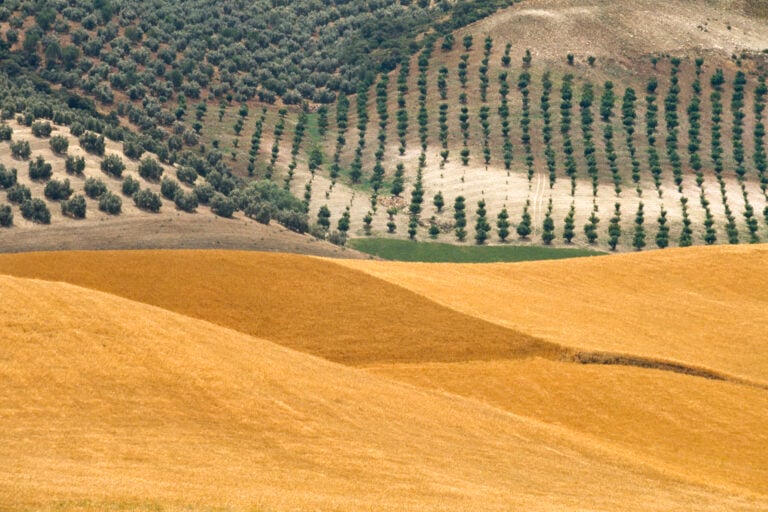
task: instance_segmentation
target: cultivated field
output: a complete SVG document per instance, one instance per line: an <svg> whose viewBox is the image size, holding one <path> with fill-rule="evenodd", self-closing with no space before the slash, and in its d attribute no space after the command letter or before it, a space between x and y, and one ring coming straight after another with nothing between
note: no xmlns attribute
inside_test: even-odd
<svg viewBox="0 0 768 512"><path fill-rule="evenodd" d="M0 143L0 164L9 172L16 170L16 184L28 187L32 198L43 200L50 212L49 224L30 221L23 216L20 204L8 200L10 186L1 192L0 205L9 205L13 214L13 226L0 229L0 252L15 252L46 250L157 249L208 248L276 251L339 257L362 257L357 251L343 249L309 236L300 235L274 223L264 225L240 213L228 219L214 214L209 206L201 204L191 211L182 210L169 198L161 195L161 181L144 179L138 174L140 160L124 157L121 144L106 139L104 155L95 155L85 150L66 126L52 125L51 136L64 137L69 142L66 154L58 154L51 150L49 137L34 137L30 128L12 120L6 123L12 130L12 142L26 141L30 144L31 157L22 159L12 156L9 142ZM84 198L86 206L83 219L62 214L62 200L45 196L46 186L52 181L64 182L69 181L70 198L78 195ZM128 178L137 181L142 190L149 189L157 195L161 205L157 212L149 212L137 207L130 194L123 193L122 184ZM110 214L100 209L101 194L91 197L86 191L86 182L90 179L102 182L105 190L120 198L121 208L119 214ZM51 166L51 176L46 179L31 179L27 168L39 157ZM125 167L119 178L101 170L102 162L109 156L119 157ZM164 177L169 178L187 194L194 193L193 186L176 179L178 166L161 165ZM67 157L85 159L83 172L75 173L66 171Z"/></svg>
<svg viewBox="0 0 768 512"><path fill-rule="evenodd" d="M760 340L766 320L765 246L702 248L552 262L484 265L357 263L299 256L207 251L70 252L0 256L0 337L0 427L11 437L0 449L0 508L56 510L138 509L325 510L585 510L764 510L768 505L768 438L763 427L768 421L768 360Z"/></svg>
<svg viewBox="0 0 768 512"><path fill-rule="evenodd" d="M768 9L764 0L548 0L451 2L275 1L72 0L46 3L7 2L0 7L0 444L0 511L88 512L104 510L270 512L309 511L768 511L768 144Z"/></svg>
<svg viewBox="0 0 768 512"><path fill-rule="evenodd" d="M359 94L349 97L349 108L328 107L328 134L318 134L318 115L288 111L284 122L287 134L277 144L270 128L280 122L274 111L267 115L256 160L262 173L273 147L277 180L286 183L297 196L308 198L313 221L323 206L330 208L332 229L349 207L352 236L364 236L368 228L376 237L437 239L451 243L475 243L478 202L484 201L489 229L485 243L500 243L496 225L498 215L506 208L510 225L507 243L545 245L546 219L551 218L551 244L627 251L637 248L752 242L766 239L766 175L759 147L766 145L756 126L764 124L764 115L752 112L766 67L767 26L749 7L731 2L665 2L661 12L656 1L629 2L541 0L521 3L455 32L454 46L447 51L439 38L433 50L411 58L405 73L402 66L370 85L361 103ZM234 107L206 136L209 140L229 138L236 115ZM455 234L455 199L465 198L466 240ZM321 149L325 160L316 172L310 172L306 155L313 149ZM292 130L301 123L303 151L289 151ZM734 103L734 85L740 72L747 78L742 99ZM241 145L233 169L244 174L248 147ZM565 241L566 219L573 205L573 239ZM604 119L602 102L610 81L613 95ZM404 189L392 194L400 163ZM564 78L572 76L570 98L563 97ZM626 90L634 91L633 106L623 109ZM709 83L720 69L725 82L716 88ZM446 206L437 209L432 198L440 192ZM254 128L246 126L241 138L248 140ZM463 37L472 35L472 47L464 48ZM584 226L592 224L595 235L592 241ZM509 91L502 95L502 72ZM346 123L336 123L341 109ZM528 229L518 232L518 225L528 222ZM652 93L647 90L650 81L657 83ZM585 88L593 94L585 104ZM744 113L739 127L733 121Z"/></svg>
<svg viewBox="0 0 768 512"><path fill-rule="evenodd" d="M67 14L73 32L104 47L83 70L73 70L66 80L88 85L88 93L100 96L96 110L141 134L141 148L162 154L163 161L200 170L199 181L232 198L250 181L265 180L297 197L286 225L305 233L315 224L314 234L340 244L348 237L431 240L460 245L487 244L586 248L622 252L681 246L759 243L768 240L768 155L764 130L768 100L768 29L763 5L755 1L689 1L525 0L434 39L409 58L394 58L386 72L368 72L368 78L329 104L257 100L273 80L235 80L230 73L250 72L261 66L222 62L222 53L242 53L240 49L188 55L181 46L172 51L132 29L136 16L126 12L122 22L130 36L108 41ZM179 228L142 228L146 211L134 207L127 193L121 225L110 223L90 197L82 237L76 237L53 203L51 228L40 228L17 215L15 236L0 237L5 250L73 248L258 248L339 256L340 249L252 224L261 209L240 204L234 222L216 223L203 203L190 218L169 193L157 218L182 222L188 237L174 237ZM32 136L28 125L54 117L55 110L19 104L5 109L14 142L29 140L33 154L55 163L57 179L65 156L50 153L47 137ZM137 134L110 126L106 155L126 156L126 176L137 177L138 162L128 157L137 148ZM83 178L101 176L101 159L82 149L64 126L56 126L53 134L68 137L71 155L87 158ZM0 31L15 34L10 25L34 22L25 10L0 24ZM4 143L0 148L0 162L25 172L26 160L12 159ZM137 79L134 69L159 90L125 86ZM306 80L335 81L335 75L311 72ZM225 95L222 82L251 92ZM39 180L30 187L34 197L41 198L45 183ZM135 100L143 94L159 95L160 101ZM190 184L180 183L181 192L197 196ZM110 177L106 185L120 188L122 179ZM172 74L185 85L172 87L167 78ZM301 86L284 84L295 99ZM333 63L323 58L309 67L324 67ZM164 164L165 175L174 177L175 168ZM63 44L72 42L60 23ZM158 194L159 181L149 187Z"/></svg>

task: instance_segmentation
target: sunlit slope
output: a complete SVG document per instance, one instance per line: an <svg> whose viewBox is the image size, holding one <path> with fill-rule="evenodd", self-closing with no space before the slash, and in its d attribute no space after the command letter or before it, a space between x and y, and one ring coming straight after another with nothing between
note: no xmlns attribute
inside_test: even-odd
<svg viewBox="0 0 768 512"><path fill-rule="evenodd" d="M704 367L768 384L768 346L765 341L768 317L768 245L732 247L701 247L595 258L510 264L464 265L440 264L416 264L362 261L338 264L361 270L412 290L461 312L555 342L584 349L637 355L648 358L678 361L688 365Z"/></svg>
<svg viewBox="0 0 768 512"><path fill-rule="evenodd" d="M741 8L745 2L728 0L669 0L660 5L652 0L530 0L517 7L504 10L462 30L478 37L488 35L506 37L513 33L523 47L535 48L537 54L564 61L567 53L610 58L622 63L628 58L654 53L672 52L676 53L706 49L725 54L739 50L747 49L760 51L764 48L768 30L764 22L754 17L756 8Z"/></svg>
<svg viewBox="0 0 768 512"><path fill-rule="evenodd" d="M381 365L370 369L374 373L428 388L440 389L482 401L511 412L535 418L550 424L563 426L591 437L596 444L606 443L615 449L631 453L634 458L697 481L726 486L733 485L768 495L768 433L764 427L768 422L768 392L753 387L653 370L618 366L582 365L537 359L502 361Z"/></svg>
<svg viewBox="0 0 768 512"><path fill-rule="evenodd" d="M502 327L455 312L413 293L370 276L323 260L303 256L221 251L131 251L127 252L73 252L0 255L0 273L67 282L104 291L209 321L345 364L364 364L380 362L481 360L538 355L551 356L560 353L557 347Z"/></svg>
<svg viewBox="0 0 768 512"><path fill-rule="evenodd" d="M0 448L0 509L135 508L233 509L414 510L508 510L510 506L533 510L631 509L642 510L694 507L698 510L757 509L766 504L756 497L742 498L681 482L590 446L584 439L466 400L401 385L305 355L229 330L120 298L64 284L0 277L0 362L0 426L5 436Z"/></svg>

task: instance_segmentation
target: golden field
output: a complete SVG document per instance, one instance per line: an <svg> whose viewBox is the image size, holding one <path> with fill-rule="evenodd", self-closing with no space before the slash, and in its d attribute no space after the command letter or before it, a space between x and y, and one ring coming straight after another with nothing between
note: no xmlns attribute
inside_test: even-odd
<svg viewBox="0 0 768 512"><path fill-rule="evenodd" d="M47 253L0 255L0 425L6 441L0 444L0 510L674 510L768 510L768 352L762 339L768 320L768 247L702 248L551 262L475 265L344 262L309 257L224 251L151 251ZM639 366L574 363L579 354L621 355ZM686 369L705 369L716 379L686 375Z"/></svg>
<svg viewBox="0 0 768 512"><path fill-rule="evenodd" d="M375 262L339 263L412 290L438 303L472 316L554 342L583 349L629 354L671 361L733 375L764 385L768 384L768 352L765 348L765 329L768 318L768 245L708 248L702 247L617 255L613 257L534 262L511 265L500 264L476 265L434 265Z"/></svg>

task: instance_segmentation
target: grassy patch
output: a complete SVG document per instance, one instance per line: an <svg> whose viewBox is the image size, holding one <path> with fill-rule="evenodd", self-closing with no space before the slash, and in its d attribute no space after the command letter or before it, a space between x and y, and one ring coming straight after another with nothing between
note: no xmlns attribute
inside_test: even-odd
<svg viewBox="0 0 768 512"><path fill-rule="evenodd" d="M421 262L487 263L492 262L511 262L552 259L560 259L602 255L602 252L584 249L565 249L534 246L463 246L442 243L399 240L375 238L360 238L349 240L348 245L354 249L390 260Z"/></svg>

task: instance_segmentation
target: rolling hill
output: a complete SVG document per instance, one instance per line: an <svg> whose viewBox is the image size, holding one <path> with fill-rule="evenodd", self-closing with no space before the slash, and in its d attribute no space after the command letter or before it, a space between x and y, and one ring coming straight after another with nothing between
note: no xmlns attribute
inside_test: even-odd
<svg viewBox="0 0 768 512"><path fill-rule="evenodd" d="M0 1L0 432L0 511L247 511L768 510L768 271L768 149L765 126L768 104L768 10L760 0L373 0L215 2L211 0L75 0L48 2ZM388 258L468 263L380 262L350 246ZM599 256L516 263L470 262Z"/></svg>
<svg viewBox="0 0 768 512"><path fill-rule="evenodd" d="M764 268L768 257L765 245L747 247L697 248L671 251L535 263L474 265L438 265L385 262L349 265L404 287L458 311L553 342L592 350L657 358L722 372L764 385L768 383L768 359L763 347L763 326L765 322L768 281Z"/></svg>
<svg viewBox="0 0 768 512"><path fill-rule="evenodd" d="M178 325L207 329L201 345L163 349L167 357L203 354L199 360L211 364L210 350L237 358L237 367L275 365L267 355L277 351L358 378L390 387L374 401L393 415L389 421L357 408L375 432L391 422L424 425L410 416L422 406L406 405L409 420L395 420L399 410L392 400L405 400L415 391L438 405L437 396L516 418L563 436L603 462L617 460L666 480L642 491L611 479L601 483L601 497L595 497L571 458L568 476L558 477L554 468L546 469L559 488L534 499L542 509L577 507L612 510L636 503L639 508L677 509L675 493L687 485L699 489L698 507L764 508L768 502L765 423L768 400L762 327L765 323L764 246L701 248L580 260L477 265L346 262L288 255L203 251L153 251L49 253L0 256L0 274L15 275L13 292L4 293L9 326L53 340L62 336L23 315L11 315L39 294L47 298L84 295L62 305L63 298L31 318L54 318L52 326L72 316L76 338L71 347L94 343L114 327L144 354L126 367L105 362L120 355L109 351L94 363L87 351L75 358L109 373L122 372L161 357L145 346L150 338L160 344L196 338ZM490 510L513 503L535 508L534 502L520 499L520 479L512 488L503 483L473 487L489 497L480 505L464 487L420 489L432 498L366 502L358 483L343 482L333 503L307 479L294 486L315 496L296 498L344 510L363 506L378 510L402 507L432 509L442 502L452 509L471 508ZM461 460L463 475L478 475L464 464L476 462L484 467L508 467L484 452ZM317 377L324 383L337 382L323 370L288 370L278 364L273 375ZM498 430L495 422L484 440L498 444L505 431L537 443L530 432ZM252 504L251 484L235 483L226 496L239 495ZM393 462L389 450L364 448L363 465L370 468L372 453ZM171 491L163 495L149 493L151 503L180 503ZM266 509L289 509L294 501L278 502L263 498ZM460 419L445 421L430 408L425 414L465 431ZM232 369L223 372L245 382L255 373ZM417 450L406 465L436 457ZM103 291L99 294L50 282L62 281ZM198 505L222 502L212 495L200 495ZM107 296L104 292L151 304L154 308ZM91 306L96 300L117 304L104 310ZM293 437L290 445L302 453L304 441ZM266 496L269 484L260 479L258 495ZM519 480L518 470L493 470ZM119 498L134 502L138 487ZM363 480L388 485L370 472ZM62 376L80 382L81 370ZM571 494L576 502L549 502ZM236 442L223 433L219 439L228 446ZM304 474L282 473L286 482ZM539 466L525 463L535 478ZM286 352L272 342L304 353ZM648 496L662 488L667 496ZM284 412L264 412L265 419ZM28 361L38 350L29 346ZM401 470L387 465L390 476ZM334 361L327 364L306 354ZM123 413L125 403L111 409ZM392 438L412 435L397 431ZM24 301L16 296L28 288ZM296 389L285 381L281 389ZM300 388L315 389L305 381Z"/></svg>
<svg viewBox="0 0 768 512"><path fill-rule="evenodd" d="M471 400L403 385L286 349L266 341L148 306L65 284L5 277L0 278L3 332L0 404L0 422L7 438L0 449L0 507L48 510L126 508L137 510L211 508L282 510L314 508L333 509L506 510L510 505L535 510L630 507L642 510L695 506L700 509L759 510L762 500L746 493L686 482L619 454L610 454L573 432L507 413Z"/></svg>

